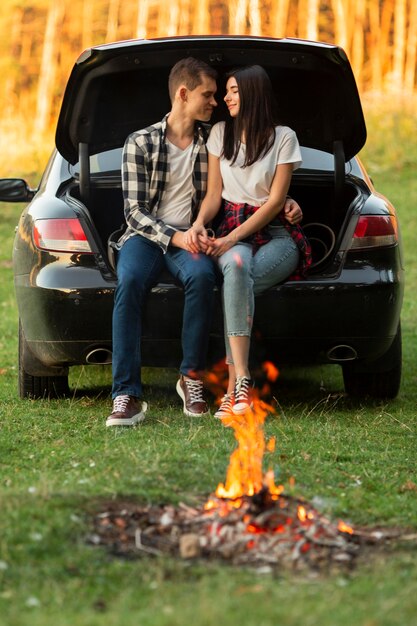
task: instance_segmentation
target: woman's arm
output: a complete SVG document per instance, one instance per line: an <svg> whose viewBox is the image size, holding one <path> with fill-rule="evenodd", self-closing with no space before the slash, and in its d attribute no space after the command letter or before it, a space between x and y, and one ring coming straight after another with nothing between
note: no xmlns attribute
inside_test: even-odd
<svg viewBox="0 0 417 626"><path fill-rule="evenodd" d="M212 254L218 256L222 254L239 241L244 239L264 227L272 221L284 207L288 190L290 185L292 175L293 167L292 163L277 165L274 177L272 182L269 196L267 201L252 215L242 224L235 229L225 237L215 240L212 244L213 249Z"/></svg>
<svg viewBox="0 0 417 626"><path fill-rule="evenodd" d="M191 227L185 234L185 238L191 252L196 252L201 251L203 247L205 251L209 242L205 226L208 223L213 219L218 212L221 205L222 193L222 189L223 185L220 170L220 158L208 153L208 177L207 190L196 219Z"/></svg>

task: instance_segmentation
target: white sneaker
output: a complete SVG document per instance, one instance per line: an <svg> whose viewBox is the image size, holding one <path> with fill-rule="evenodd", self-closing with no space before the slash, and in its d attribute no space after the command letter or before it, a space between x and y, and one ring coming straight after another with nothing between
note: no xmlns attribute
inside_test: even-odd
<svg viewBox="0 0 417 626"><path fill-rule="evenodd" d="M234 396L234 392L228 394L226 393L223 397L219 406L218 410L214 413L214 417L220 419L228 417L233 416Z"/></svg>
<svg viewBox="0 0 417 626"><path fill-rule="evenodd" d="M243 376L237 378L235 385L235 403L233 407L233 413L238 414L243 414L248 410L253 408L252 395L254 384L252 379Z"/></svg>

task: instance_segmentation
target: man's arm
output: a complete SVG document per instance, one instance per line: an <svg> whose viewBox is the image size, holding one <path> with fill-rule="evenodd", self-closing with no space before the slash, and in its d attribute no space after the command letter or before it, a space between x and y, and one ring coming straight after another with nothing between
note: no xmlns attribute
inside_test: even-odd
<svg viewBox="0 0 417 626"><path fill-rule="evenodd" d="M150 203L149 179L148 166L151 156L145 142L141 135L133 134L128 137L124 145L122 164L122 182L124 202L124 212L126 221L129 227L141 235L160 245L162 249L166 251L176 230L155 217L149 209Z"/></svg>

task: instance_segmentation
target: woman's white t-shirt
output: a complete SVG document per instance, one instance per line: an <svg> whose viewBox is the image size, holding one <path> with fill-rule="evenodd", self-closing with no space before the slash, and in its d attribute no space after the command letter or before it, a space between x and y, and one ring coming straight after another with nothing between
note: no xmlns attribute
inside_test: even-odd
<svg viewBox="0 0 417 626"><path fill-rule="evenodd" d="M244 203L254 206L260 206L267 201L277 165L289 163L294 163L294 170L301 166L302 160L298 141L295 132L287 126L275 126L275 140L272 147L266 155L251 165L243 167L246 146L241 144L238 156L233 165L221 155L223 147L223 142L225 122L219 122L212 127L207 143L208 153L220 158L220 169L223 182L222 197L226 200L235 203Z"/></svg>

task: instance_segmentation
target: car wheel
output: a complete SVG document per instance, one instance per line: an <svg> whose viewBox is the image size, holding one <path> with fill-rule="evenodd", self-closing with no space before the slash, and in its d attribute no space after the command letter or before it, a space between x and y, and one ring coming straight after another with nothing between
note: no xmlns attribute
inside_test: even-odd
<svg viewBox="0 0 417 626"><path fill-rule="evenodd" d="M60 375L57 375L57 368L48 368L36 358L30 350L25 339L22 327L19 319L19 337L18 380L19 396L22 398L56 398L68 395L69 391L68 382L68 374L66 368L59 368ZM39 376L28 372L28 364L31 372L35 371L39 372ZM67 372L63 374L60 372Z"/></svg>
<svg viewBox="0 0 417 626"><path fill-rule="evenodd" d="M354 362L343 364L343 377L346 392L350 395L360 397L368 396L381 399L391 399L397 396L400 388L402 368L402 352L401 327L399 323L397 332L389 350L381 357L375 361L371 362Z"/></svg>

